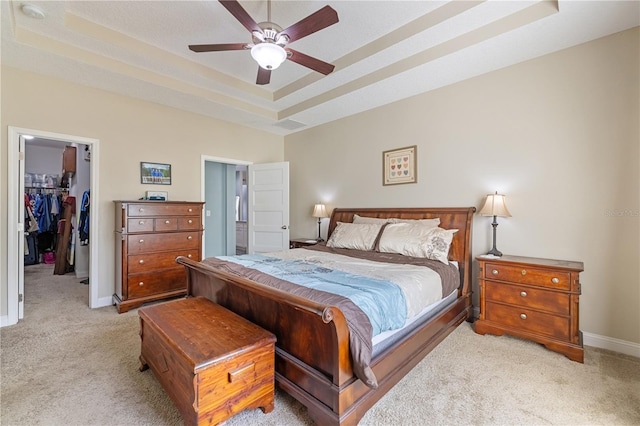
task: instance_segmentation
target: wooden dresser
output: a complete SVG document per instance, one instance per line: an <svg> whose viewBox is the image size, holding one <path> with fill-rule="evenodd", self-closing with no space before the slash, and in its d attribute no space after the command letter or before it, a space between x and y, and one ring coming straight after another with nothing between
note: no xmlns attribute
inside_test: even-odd
<svg viewBox="0 0 640 426"><path fill-rule="evenodd" d="M201 261L202 231L202 211L204 202L159 201L139 201L115 201L116 263L116 291L113 298L119 314L148 302L186 294L186 273L184 267L175 262L176 257L182 256Z"/></svg>
<svg viewBox="0 0 640 426"><path fill-rule="evenodd" d="M579 296L582 292L578 274L583 271L583 263L579 262L512 256L504 256L500 258L490 258L481 256L476 258L479 264L480 308L480 317L475 323L475 331L480 334L491 334L498 335L507 334L534 341L544 345L549 349L563 354L574 361L583 362L584 354L581 331L579 329Z"/></svg>
<svg viewBox="0 0 640 426"><path fill-rule="evenodd" d="M201 297L196 297L161 303L139 309L141 343L140 370L151 369L182 415L185 425L202 425L219 424L244 409L260 408L266 413L273 411L275 387L274 381L275 343L276 339L274 335L219 305Z"/></svg>

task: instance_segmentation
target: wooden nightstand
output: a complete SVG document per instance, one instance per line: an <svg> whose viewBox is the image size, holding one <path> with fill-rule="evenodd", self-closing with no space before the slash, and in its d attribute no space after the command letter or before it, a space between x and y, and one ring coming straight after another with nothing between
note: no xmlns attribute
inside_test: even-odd
<svg viewBox="0 0 640 426"><path fill-rule="evenodd" d="M290 242L290 247L291 249L304 247L307 246L311 246L317 244L318 242L317 240L312 238L307 238L309 239L291 239Z"/></svg>
<svg viewBox="0 0 640 426"><path fill-rule="evenodd" d="M514 256L505 256L498 258L480 256L476 258L479 263L480 317L474 324L476 333L498 335L507 334L537 342L544 345L549 349L563 354L574 361L583 362L584 354L581 331L579 329L579 296L582 292L578 274L583 271L583 262L577 262Z"/></svg>

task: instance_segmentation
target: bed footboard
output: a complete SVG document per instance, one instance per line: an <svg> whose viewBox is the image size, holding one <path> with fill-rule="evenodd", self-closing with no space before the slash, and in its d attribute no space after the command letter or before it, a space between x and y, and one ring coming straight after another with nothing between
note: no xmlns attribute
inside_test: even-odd
<svg viewBox="0 0 640 426"><path fill-rule="evenodd" d="M184 257L178 257L177 262L185 266L187 271L188 284L187 295L192 296L202 296L225 307L276 335L276 369L278 373L287 377L295 383L314 390L313 396L331 406L332 396L326 390L333 386L339 386L353 379L353 373L349 351L349 333L344 315L338 308L321 304L236 276Z"/></svg>

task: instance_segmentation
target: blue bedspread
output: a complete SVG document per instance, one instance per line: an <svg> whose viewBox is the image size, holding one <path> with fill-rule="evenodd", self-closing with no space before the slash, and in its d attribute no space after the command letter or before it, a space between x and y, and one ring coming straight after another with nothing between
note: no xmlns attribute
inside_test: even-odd
<svg viewBox="0 0 640 426"><path fill-rule="evenodd" d="M310 263L297 260L286 260L255 254L236 256L217 256L221 260L233 262L241 265L302 286L340 295L349 298L369 317L372 326L374 336L384 331L403 327L407 318L407 308L404 294L401 288L392 282L356 275Z"/></svg>

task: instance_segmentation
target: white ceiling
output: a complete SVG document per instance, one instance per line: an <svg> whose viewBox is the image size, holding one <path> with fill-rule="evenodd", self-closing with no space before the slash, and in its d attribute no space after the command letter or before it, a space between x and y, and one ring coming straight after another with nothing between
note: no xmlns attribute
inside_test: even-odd
<svg viewBox="0 0 640 426"><path fill-rule="evenodd" d="M271 20L285 28L329 4L338 12L339 23L291 43L291 48L335 65L335 71L326 77L288 60L272 73L270 85L255 85L257 66L247 51L195 53L186 48L189 44L247 43L251 41L249 32L217 1L29 1L1 0L2 36L1 57L3 65L29 70L221 119L281 135L312 127L517 63L640 25L640 1L458 1L274 0L271 5ZM256 22L267 21L267 1L239 0L241 4ZM28 18L20 9L25 2L39 7L47 16L43 19Z"/></svg>

